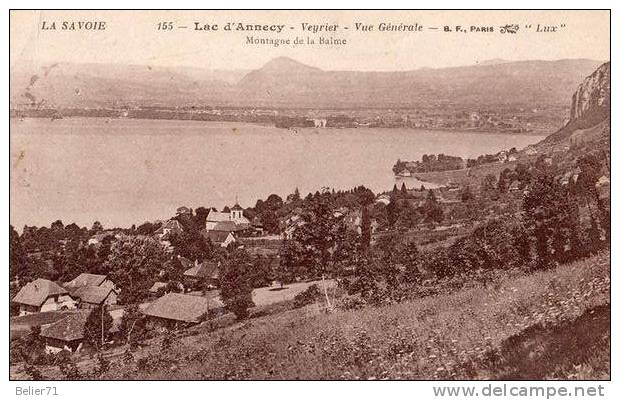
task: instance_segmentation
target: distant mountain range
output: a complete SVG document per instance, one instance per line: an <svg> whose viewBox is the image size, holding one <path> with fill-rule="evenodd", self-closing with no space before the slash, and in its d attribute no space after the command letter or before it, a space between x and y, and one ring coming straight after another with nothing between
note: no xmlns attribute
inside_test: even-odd
<svg viewBox="0 0 620 400"><path fill-rule="evenodd" d="M581 59L550 61L518 61L493 60L472 66L387 72L325 71L284 57L272 60L259 69L251 71L214 71L197 68L172 68L126 65L80 64L59 63L30 71L14 67L11 72L11 106L17 108L39 103L44 107L73 107L86 108L136 106L158 106L169 107L194 105L223 106L304 108L398 108L448 105L471 108L523 106L531 107L567 105L567 100L578 85L600 65L600 61Z"/></svg>

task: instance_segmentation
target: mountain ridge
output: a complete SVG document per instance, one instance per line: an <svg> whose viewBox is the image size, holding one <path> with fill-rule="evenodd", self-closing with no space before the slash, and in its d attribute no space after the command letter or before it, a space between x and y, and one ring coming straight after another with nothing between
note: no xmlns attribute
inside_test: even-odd
<svg viewBox="0 0 620 400"><path fill-rule="evenodd" d="M11 68L11 106L27 106L31 101L30 96L50 107L93 107L131 105L160 105L170 107L198 103L215 106L238 106L300 108L401 108L443 104L454 104L458 106L531 105L564 105L571 92L600 62L586 59L546 61L512 61L482 65L406 71L328 71L301 63L288 57L277 57L256 70L231 72L226 79L226 72L210 73L208 69L60 63L47 72L40 68L33 73Z"/></svg>

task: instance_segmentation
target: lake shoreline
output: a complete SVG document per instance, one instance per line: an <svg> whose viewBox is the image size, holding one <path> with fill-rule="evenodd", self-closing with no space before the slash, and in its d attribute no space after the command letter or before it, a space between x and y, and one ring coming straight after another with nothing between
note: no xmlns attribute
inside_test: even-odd
<svg viewBox="0 0 620 400"><path fill-rule="evenodd" d="M299 127L285 128L277 127L271 123L266 123L247 121L217 120L208 120L173 118L110 118L98 116L70 116L57 119L58 120L104 120L112 122L117 121L172 121L201 124L238 124L251 125L281 130L283 132L299 133L301 131L319 131L327 130L334 131L355 129L366 130L370 129L383 131L398 130L403 130L415 132L420 132L435 131L449 133L461 133L486 134L513 136L548 136L558 129L547 132L510 132L503 130L456 129L454 128L443 128L431 127L427 128L415 127L375 127L367 126L345 127L327 127L323 128L307 127ZM10 122L14 122L15 120L23 122L27 120L45 120L51 119L49 117L37 116L22 117L10 116Z"/></svg>

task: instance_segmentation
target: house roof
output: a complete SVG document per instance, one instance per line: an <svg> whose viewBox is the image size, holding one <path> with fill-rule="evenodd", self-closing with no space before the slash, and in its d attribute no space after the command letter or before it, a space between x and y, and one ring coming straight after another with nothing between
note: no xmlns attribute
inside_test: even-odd
<svg viewBox="0 0 620 400"><path fill-rule="evenodd" d="M179 221L174 219L170 219L162 224L160 228L155 231L155 234L162 234L164 231L164 229L169 229L175 231L183 231L183 228Z"/></svg>
<svg viewBox="0 0 620 400"><path fill-rule="evenodd" d="M67 290L54 282L40 278L25 285L17 294L13 299L14 302L33 306L40 306L45 302L47 298L54 295L67 294Z"/></svg>
<svg viewBox="0 0 620 400"><path fill-rule="evenodd" d="M610 181L608 177L604 175L597 180L596 185L599 186L606 185L610 184Z"/></svg>
<svg viewBox="0 0 620 400"><path fill-rule="evenodd" d="M185 257L181 256L177 256L179 261L185 269L189 268L196 264L195 263Z"/></svg>
<svg viewBox="0 0 620 400"><path fill-rule="evenodd" d="M230 221L230 213L219 212L214 210L211 210L207 216L206 221L209 222L219 222Z"/></svg>
<svg viewBox="0 0 620 400"><path fill-rule="evenodd" d="M232 221L223 221L221 222L217 222L213 228L212 230L214 231L218 231L233 232L237 230L238 229L236 224Z"/></svg>
<svg viewBox="0 0 620 400"><path fill-rule="evenodd" d="M99 286L81 286L71 293L72 296L79 298L83 302L93 304L102 304L111 292L113 291L112 288L108 288Z"/></svg>
<svg viewBox="0 0 620 400"><path fill-rule="evenodd" d="M105 275L94 274L86 273L82 273L75 278L71 281L66 283L65 286L68 287L75 288L83 286L98 286L106 280L107 276Z"/></svg>
<svg viewBox="0 0 620 400"><path fill-rule="evenodd" d="M184 272L184 276L200 278L204 278L219 279L219 268L217 263L211 262L204 262L189 269Z"/></svg>
<svg viewBox="0 0 620 400"><path fill-rule="evenodd" d="M248 222L242 222L227 221L221 222L216 223L214 227L210 230L216 231L235 232L246 230L251 228L251 224Z"/></svg>
<svg viewBox="0 0 620 400"><path fill-rule="evenodd" d="M144 314L148 316L156 317L185 322L198 322L199 317L211 310L224 307L223 303L217 298L208 299L204 297L180 294L178 293L169 293L154 301L151 305L144 310Z"/></svg>
<svg viewBox="0 0 620 400"><path fill-rule="evenodd" d="M154 293L156 293L159 289L164 288L167 286L167 283L163 282L155 282L151 287L149 290L149 292Z"/></svg>
<svg viewBox="0 0 620 400"><path fill-rule="evenodd" d="M91 311L79 311L67 315L66 317L58 321L44 327L41 330L40 336L44 337L57 339L67 341L81 340L84 336L84 327L87 319Z"/></svg>
<svg viewBox="0 0 620 400"><path fill-rule="evenodd" d="M211 240L214 243L221 243L225 242L229 235L231 235L231 232L227 231L217 231L213 230L215 231L207 231L203 233L204 237Z"/></svg>

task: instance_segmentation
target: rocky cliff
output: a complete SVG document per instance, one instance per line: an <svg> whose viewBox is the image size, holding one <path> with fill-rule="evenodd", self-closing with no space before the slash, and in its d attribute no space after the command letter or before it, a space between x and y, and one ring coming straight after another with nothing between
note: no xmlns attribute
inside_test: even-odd
<svg viewBox="0 0 620 400"><path fill-rule="evenodd" d="M610 63L608 62L599 67L596 71L586 78L573 95L572 100L570 118L571 121L588 116L588 114L594 113L598 114L602 111L606 113L610 106Z"/></svg>
<svg viewBox="0 0 620 400"><path fill-rule="evenodd" d="M601 65L578 86L572 97L570 119L565 126L542 141L540 145L569 143L568 144L582 143L586 141L593 141L609 135L610 111L610 62Z"/></svg>

